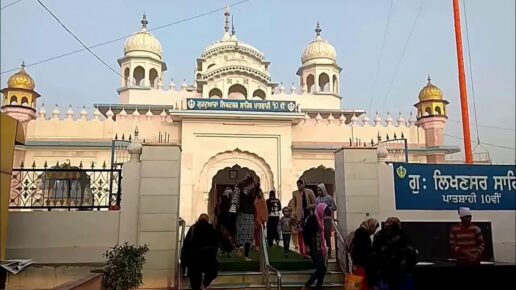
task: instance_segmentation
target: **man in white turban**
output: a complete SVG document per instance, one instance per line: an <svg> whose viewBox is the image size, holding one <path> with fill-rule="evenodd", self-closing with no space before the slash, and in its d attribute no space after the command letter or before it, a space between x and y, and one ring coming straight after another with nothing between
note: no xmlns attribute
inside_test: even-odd
<svg viewBox="0 0 516 290"><path fill-rule="evenodd" d="M450 233L450 244L452 252L456 259L459 265L464 265L479 264L481 260L484 249L484 242L481 230L479 227L471 223L472 218L472 214L470 209L466 207L459 207L458 213L461 220L461 223L452 227Z"/></svg>

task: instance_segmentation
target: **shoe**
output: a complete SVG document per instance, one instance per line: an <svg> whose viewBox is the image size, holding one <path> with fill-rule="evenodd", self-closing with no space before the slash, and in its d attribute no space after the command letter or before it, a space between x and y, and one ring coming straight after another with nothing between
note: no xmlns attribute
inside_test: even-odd
<svg viewBox="0 0 516 290"><path fill-rule="evenodd" d="M284 256L286 258L290 257L289 256L288 253L285 253Z"/></svg>
<svg viewBox="0 0 516 290"><path fill-rule="evenodd" d="M247 261L252 261L252 259L248 257L244 257L244 260Z"/></svg>

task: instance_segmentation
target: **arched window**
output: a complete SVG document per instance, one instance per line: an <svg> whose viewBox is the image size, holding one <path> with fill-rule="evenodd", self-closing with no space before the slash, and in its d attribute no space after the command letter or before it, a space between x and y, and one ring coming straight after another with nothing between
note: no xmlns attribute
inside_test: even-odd
<svg viewBox="0 0 516 290"><path fill-rule="evenodd" d="M16 105L18 104L17 100L17 96L13 95L10 100L10 105Z"/></svg>
<svg viewBox="0 0 516 290"><path fill-rule="evenodd" d="M257 98L264 100L265 100L266 96L266 95L264 91L260 89L258 89L253 92L253 99L259 99Z"/></svg>
<svg viewBox="0 0 516 290"><path fill-rule="evenodd" d="M28 100L28 98L27 97L23 97L21 101L21 105L23 106L27 106L29 105Z"/></svg>
<svg viewBox="0 0 516 290"><path fill-rule="evenodd" d="M157 82L158 74L157 70L153 68L153 69L150 70L149 75L149 82L152 88L157 88Z"/></svg>
<svg viewBox="0 0 516 290"><path fill-rule="evenodd" d="M333 75L333 91L334 93L338 93L339 91L338 79L337 75Z"/></svg>
<svg viewBox="0 0 516 290"><path fill-rule="evenodd" d="M128 68L127 67L124 71L124 80L123 84L125 88L126 87L129 85L130 72L130 69Z"/></svg>
<svg viewBox="0 0 516 290"><path fill-rule="evenodd" d="M319 81L319 87L320 91L324 92L328 92L330 90L330 86L329 84L330 80L328 74L324 73L323 73L319 75L318 83Z"/></svg>
<svg viewBox="0 0 516 290"><path fill-rule="evenodd" d="M233 84L229 89L228 94L228 98L231 99L246 99L247 97L247 89L243 86L239 84Z"/></svg>
<svg viewBox="0 0 516 290"><path fill-rule="evenodd" d="M426 107L425 109L425 113L424 116L430 116L432 113L432 111L430 107Z"/></svg>
<svg viewBox="0 0 516 290"><path fill-rule="evenodd" d="M315 90L315 81L314 76L313 74L309 74L306 79L306 81L307 89L309 93L313 93Z"/></svg>
<svg viewBox="0 0 516 290"><path fill-rule="evenodd" d="M209 98L213 98L217 99L222 98L222 92L221 90L217 88L212 88L214 89L210 90L209 94Z"/></svg>
<svg viewBox="0 0 516 290"><path fill-rule="evenodd" d="M435 110L436 114L438 115L442 115L441 108L440 107L436 107Z"/></svg>
<svg viewBox="0 0 516 290"><path fill-rule="evenodd" d="M144 84L145 75L145 71L143 67L139 66L135 68L133 73L133 77L137 86L143 86Z"/></svg>

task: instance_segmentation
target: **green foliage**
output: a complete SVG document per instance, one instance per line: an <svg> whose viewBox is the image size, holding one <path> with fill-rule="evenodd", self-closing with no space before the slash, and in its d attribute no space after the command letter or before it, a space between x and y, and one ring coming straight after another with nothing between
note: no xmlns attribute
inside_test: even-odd
<svg viewBox="0 0 516 290"><path fill-rule="evenodd" d="M109 290L125 290L134 289L140 286L143 282L142 268L145 263L145 255L149 250L147 245L139 246L129 245L127 242L122 245L117 245L112 249L103 253L107 260L106 264L105 287Z"/></svg>

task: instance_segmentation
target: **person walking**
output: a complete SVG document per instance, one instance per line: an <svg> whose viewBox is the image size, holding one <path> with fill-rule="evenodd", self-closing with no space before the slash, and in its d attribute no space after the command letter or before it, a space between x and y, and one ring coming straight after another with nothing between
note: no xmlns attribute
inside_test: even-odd
<svg viewBox="0 0 516 290"><path fill-rule="evenodd" d="M481 230L478 226L472 224L472 214L470 209L466 207L461 207L458 211L461 222L450 229L450 245L453 255L457 260L457 264L462 265L476 265L480 264L481 259L484 248L484 242Z"/></svg>
<svg viewBox="0 0 516 290"><path fill-rule="evenodd" d="M378 290L413 290L412 274L417 262L417 251L413 246L410 240L402 230L401 223L398 218L392 217L387 219L384 226L375 236L373 244L374 259L377 265L379 280Z"/></svg>
<svg viewBox="0 0 516 290"><path fill-rule="evenodd" d="M255 243L255 247L258 251L260 248L262 231L263 227L268 219L267 206L266 202L263 195L263 192L260 190L254 202L255 213L254 234Z"/></svg>
<svg viewBox="0 0 516 290"><path fill-rule="evenodd" d="M278 229L278 225L280 218L281 208L281 204L280 200L276 197L276 193L273 189L269 193L269 197L266 202L267 204L268 215L267 226L267 237L268 247L272 247L274 240L278 244L280 239Z"/></svg>
<svg viewBox="0 0 516 290"><path fill-rule="evenodd" d="M302 233L304 226L304 222L309 215L311 210L312 212L315 208L315 196L314 192L310 188L306 188L306 184L303 179L299 179L296 183L298 190L294 191L293 194L295 206L295 211L293 212L293 216L296 221L298 234L298 241L300 254L307 257L307 252L305 248L304 238L304 234Z"/></svg>
<svg viewBox="0 0 516 290"><path fill-rule="evenodd" d="M337 209L333 198L327 191L326 187L324 183L317 184L317 191L318 195L316 199L316 204L321 203L325 203L327 206L325 212L324 220L325 228L324 236L326 244L328 251L327 253L328 259L331 259L332 246L331 239L333 228L333 221L334 213Z"/></svg>
<svg viewBox="0 0 516 290"><path fill-rule="evenodd" d="M309 251L310 257L315 267L315 272L310 277L303 287L304 290L310 289L310 288L315 281L315 289L318 290L322 289L322 287L327 269L326 264L326 246L323 238L324 236L324 212L327 206L324 202L317 205L315 212L312 208L308 210L303 232L304 240Z"/></svg>
<svg viewBox="0 0 516 290"><path fill-rule="evenodd" d="M283 242L284 254L285 258L288 258L289 250L290 252L290 247L291 233L293 220L291 216L291 211L289 207L286 207L282 209L283 217L281 217L280 221L280 225L282 233Z"/></svg>
<svg viewBox="0 0 516 290"><path fill-rule="evenodd" d="M376 285L377 281L376 269L373 257L373 249L371 237L379 226L378 220L370 219L362 223L353 233L352 240L350 244L349 251L352 263L352 274L364 277L364 282L362 286L362 290L372 289L372 286Z"/></svg>
<svg viewBox="0 0 516 290"><path fill-rule="evenodd" d="M181 262L187 267L191 288L194 290L206 289L217 276L218 272L217 250L221 239L220 236L209 222L209 218L207 214L204 213L199 216L198 220L189 230L184 240L181 252Z"/></svg>
<svg viewBox="0 0 516 290"><path fill-rule="evenodd" d="M246 261L252 261L249 257L250 249L254 234L254 201L260 189L259 183L249 172L244 178L244 180L236 185L233 193L232 204L230 210L231 213L236 213L236 244L239 249L239 254L244 248L244 256Z"/></svg>

